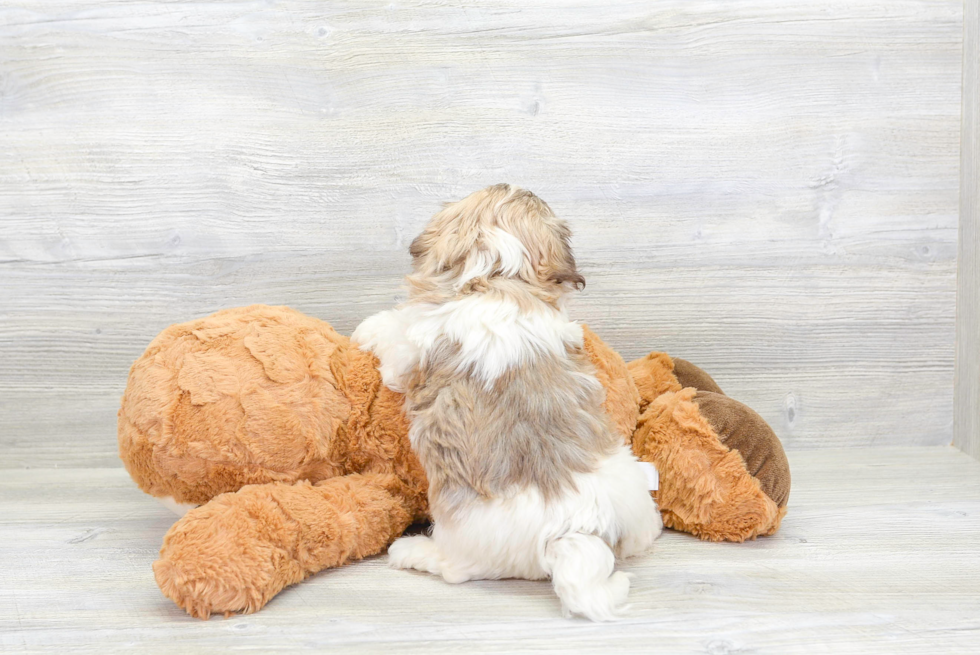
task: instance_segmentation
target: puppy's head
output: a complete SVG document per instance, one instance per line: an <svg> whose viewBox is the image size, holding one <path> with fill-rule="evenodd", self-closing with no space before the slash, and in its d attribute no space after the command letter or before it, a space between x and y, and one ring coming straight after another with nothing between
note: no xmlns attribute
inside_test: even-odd
<svg viewBox="0 0 980 655"><path fill-rule="evenodd" d="M547 298L555 299L571 288L583 288L586 280L578 273L569 242L571 233L566 223L555 216L547 204L531 192L504 184L498 184L476 192L458 202L449 204L432 218L424 230L410 245L414 274L408 278L418 291L450 287L459 294L480 290L499 279L523 282Z"/></svg>

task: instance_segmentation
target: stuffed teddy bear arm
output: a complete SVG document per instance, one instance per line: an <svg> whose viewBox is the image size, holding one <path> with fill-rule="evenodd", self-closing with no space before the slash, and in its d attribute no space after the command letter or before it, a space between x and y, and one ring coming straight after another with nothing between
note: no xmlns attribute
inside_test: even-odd
<svg viewBox="0 0 980 655"><path fill-rule="evenodd" d="M161 591L192 616L207 619L212 613L255 612L286 586L294 584L319 571L379 553L414 521L417 503L402 480L394 474L351 474L312 484L306 481L245 486L237 492L224 493L185 515L168 532L153 570Z"/></svg>
<svg viewBox="0 0 980 655"><path fill-rule="evenodd" d="M119 453L138 486L152 495L198 505L170 528L153 571L163 592L193 616L257 610L284 587L326 568L378 553L414 521L427 516L425 475L410 448L401 397L382 386L374 357L355 348L327 324L289 309L257 305L229 310L165 329L134 364L119 412Z"/></svg>

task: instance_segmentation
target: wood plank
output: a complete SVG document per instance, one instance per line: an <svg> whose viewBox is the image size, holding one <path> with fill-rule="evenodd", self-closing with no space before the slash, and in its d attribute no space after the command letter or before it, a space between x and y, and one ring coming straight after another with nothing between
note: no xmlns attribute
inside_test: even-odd
<svg viewBox="0 0 980 655"><path fill-rule="evenodd" d="M628 358L657 348L690 359L718 376L727 392L758 409L791 447L940 444L951 438L962 12L957 0L862 0L801 4L783 0L622 2L549 8L495 0L477 8L414 2L382 7L355 2L129 2L85 0L26 0L0 11L0 454L0 466L113 465L115 407L130 363L165 325L231 306L261 302L288 304L349 331L365 316L394 302L407 262L406 245L440 203L502 179L537 190L574 227L576 252L590 285L574 310Z"/></svg>
<svg viewBox="0 0 980 655"><path fill-rule="evenodd" d="M965 0L964 45L960 190L960 222L958 260L956 364L954 389L955 393L954 445L980 460L980 2L976 0Z"/></svg>
<svg viewBox="0 0 980 655"><path fill-rule="evenodd" d="M523 581L474 582L452 587L431 576L389 570L381 557L323 573L284 592L258 614L203 622L187 617L158 592L149 567L173 516L138 490L119 469L11 470L0 479L0 558L14 565L0 568L0 648L14 652L161 652L179 648L188 652L243 650L294 652L340 648L369 653L530 652L648 652L867 653L974 652L980 597L980 572L975 565L980 528L980 464L951 447L798 450L790 454L794 480L789 512L778 535L743 544L709 544L679 533L667 532L648 555L623 563L635 576L628 618L604 625L559 618L559 605L547 584Z"/></svg>
<svg viewBox="0 0 980 655"><path fill-rule="evenodd" d="M951 383L953 303L945 272L809 268L794 270L702 268L694 275L682 269L655 269L657 295L622 288L622 274L611 275L588 261L583 267L591 285L572 305L572 315L584 320L629 360L657 349L697 362L714 375L727 393L759 411L788 447L947 444L951 436L952 396L934 393ZM348 335L362 318L394 303L393 264L378 260L376 269L335 271L326 256L255 257L216 272L211 262L173 266L167 273L152 275L147 270L81 271L65 274L19 272L11 277L25 293L7 306L14 315L0 327L0 339L19 346L6 355L6 373L0 380L0 405L5 411L0 443L7 453L0 466L116 466L115 420L129 365L141 353L154 333L172 323L230 306L259 302L286 304L324 319ZM770 296L771 286L789 278L810 289L807 295L774 303ZM918 346L897 362L894 344L914 340ZM115 288L127 288L126 308L114 296ZM43 377L37 369L37 353L47 353ZM875 298L892 297L891 305L882 306Z"/></svg>

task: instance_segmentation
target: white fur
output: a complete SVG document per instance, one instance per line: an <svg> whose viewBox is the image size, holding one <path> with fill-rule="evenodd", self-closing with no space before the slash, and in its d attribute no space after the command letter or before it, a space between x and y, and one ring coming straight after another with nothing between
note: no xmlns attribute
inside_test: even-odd
<svg viewBox="0 0 980 655"><path fill-rule="evenodd" d="M663 529L660 515L648 492L645 476L626 446L602 462L594 472L574 475L576 490L555 501L546 502L537 488L518 490L503 498L473 500L465 510L452 516L435 516L432 535L399 538L389 549L389 563L396 568L411 568L438 574L451 584L476 579L520 578L527 579L551 578L566 614L579 614L594 620L614 620L629 590L628 575L614 572L614 551L623 558L645 552Z"/></svg>
<svg viewBox="0 0 980 655"><path fill-rule="evenodd" d="M384 384L392 390L405 393L403 383L405 376L417 366L420 360L420 347L406 336L415 307L411 305L377 313L367 318L356 328L351 337L361 350L373 352L380 362L379 368Z"/></svg>
<svg viewBox="0 0 980 655"><path fill-rule="evenodd" d="M499 228L488 229L484 244L485 249L478 250L468 258L466 267L454 286L458 290L473 279L488 276L498 271L505 277L515 276L529 258L528 252L518 238Z"/></svg>
<svg viewBox="0 0 980 655"><path fill-rule="evenodd" d="M565 357L567 346L581 346L583 341L582 326L569 320L562 311L548 307L530 312L522 312L515 301L474 294L443 304L409 304L373 315L359 325L351 337L362 349L373 352L381 361L380 370L385 386L404 393L404 379L415 367L426 361L427 353L443 339L460 346L459 365L460 371L471 368L478 378L489 384L511 367L527 363L541 352Z"/></svg>
<svg viewBox="0 0 980 655"><path fill-rule="evenodd" d="M199 506L195 504L185 503L179 503L171 496L167 496L165 497L157 497L156 499L163 505L179 517L183 517L187 512Z"/></svg>

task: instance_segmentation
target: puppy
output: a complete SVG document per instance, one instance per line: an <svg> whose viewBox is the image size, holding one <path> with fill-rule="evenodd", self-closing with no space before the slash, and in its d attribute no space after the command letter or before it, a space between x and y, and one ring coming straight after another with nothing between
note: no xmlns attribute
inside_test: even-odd
<svg viewBox="0 0 980 655"><path fill-rule="evenodd" d="M562 300L569 291L585 286L569 246L570 230L544 202L530 192L501 184L479 191L439 212L410 246L414 272L408 277L409 299L404 305L368 318L356 329L352 340L378 357L384 384L404 394L412 446L428 474L432 535L399 538L388 550L391 566L440 574L449 583L499 578L551 579L566 616L578 614L593 620L612 620L628 594L629 576L614 570L615 555L626 557L647 550L662 529L661 519L635 457L614 431L603 409L604 391L583 348L582 328L567 318Z"/></svg>

